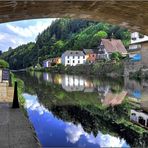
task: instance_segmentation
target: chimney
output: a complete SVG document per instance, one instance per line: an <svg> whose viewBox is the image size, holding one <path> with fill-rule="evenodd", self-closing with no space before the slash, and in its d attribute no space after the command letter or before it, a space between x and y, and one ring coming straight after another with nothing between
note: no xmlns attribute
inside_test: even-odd
<svg viewBox="0 0 148 148"><path fill-rule="evenodd" d="M114 37L114 33L112 33L112 35L110 37L110 42Z"/></svg>

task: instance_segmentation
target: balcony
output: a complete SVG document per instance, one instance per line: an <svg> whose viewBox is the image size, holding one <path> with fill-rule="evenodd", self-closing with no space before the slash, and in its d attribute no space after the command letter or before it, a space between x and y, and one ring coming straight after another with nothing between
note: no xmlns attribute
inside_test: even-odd
<svg viewBox="0 0 148 148"><path fill-rule="evenodd" d="M139 49L141 49L141 45L139 44L135 45L130 45L129 47L129 51L141 50Z"/></svg>

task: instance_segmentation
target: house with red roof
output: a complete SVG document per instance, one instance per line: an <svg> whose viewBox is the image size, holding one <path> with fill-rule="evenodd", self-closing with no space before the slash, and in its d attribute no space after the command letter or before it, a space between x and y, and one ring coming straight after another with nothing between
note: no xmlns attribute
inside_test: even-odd
<svg viewBox="0 0 148 148"><path fill-rule="evenodd" d="M98 53L98 59L105 59L109 60L110 59L110 55L115 52L117 52L121 53L122 56L126 56L127 55L127 51L124 46L121 40L117 39L102 39L101 42L100 46L97 48L99 48Z"/></svg>

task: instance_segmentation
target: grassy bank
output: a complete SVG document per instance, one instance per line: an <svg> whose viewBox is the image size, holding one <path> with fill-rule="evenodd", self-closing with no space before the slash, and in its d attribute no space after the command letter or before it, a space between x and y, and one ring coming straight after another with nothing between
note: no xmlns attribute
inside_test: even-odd
<svg viewBox="0 0 148 148"><path fill-rule="evenodd" d="M80 75L78 74L90 75L101 76L118 77L123 76L124 68L123 63L121 62L114 63L106 62L100 62L93 64L89 64L73 66L65 66L61 64L53 66L49 68L30 68L27 70L32 71L36 71L49 72L53 73L68 74L75 74Z"/></svg>

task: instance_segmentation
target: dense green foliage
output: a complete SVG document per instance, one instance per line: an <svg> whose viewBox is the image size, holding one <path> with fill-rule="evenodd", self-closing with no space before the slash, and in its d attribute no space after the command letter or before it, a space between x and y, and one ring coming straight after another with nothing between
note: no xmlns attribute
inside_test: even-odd
<svg viewBox="0 0 148 148"><path fill-rule="evenodd" d="M28 43L28 44L20 46L14 49L11 48L10 47L8 51L2 54L2 58L6 60L9 64L11 69L23 69L23 68L31 66L33 64L32 61L33 55L32 50L34 46L34 43Z"/></svg>
<svg viewBox="0 0 148 148"><path fill-rule="evenodd" d="M0 59L0 68L9 68L9 64L4 60Z"/></svg>
<svg viewBox="0 0 148 148"><path fill-rule="evenodd" d="M122 57L121 53L117 52L113 52L111 55L111 59L116 61L120 61L122 58Z"/></svg>
<svg viewBox="0 0 148 148"><path fill-rule="evenodd" d="M57 19L52 23L50 27L49 27L40 34L38 35L36 39L36 43L29 43L25 45L20 46L14 49L10 48L7 52L3 53L1 57L10 63L10 68L15 69L21 69L27 67L36 65L38 62L42 65L42 61L48 58L53 57L61 56L62 53L67 50L81 50L84 48L97 48L102 38L108 38L112 37L117 39L121 39L125 46L129 46L128 45L130 38L130 33L125 29L112 25L105 23L92 21L84 20L61 19Z"/></svg>

